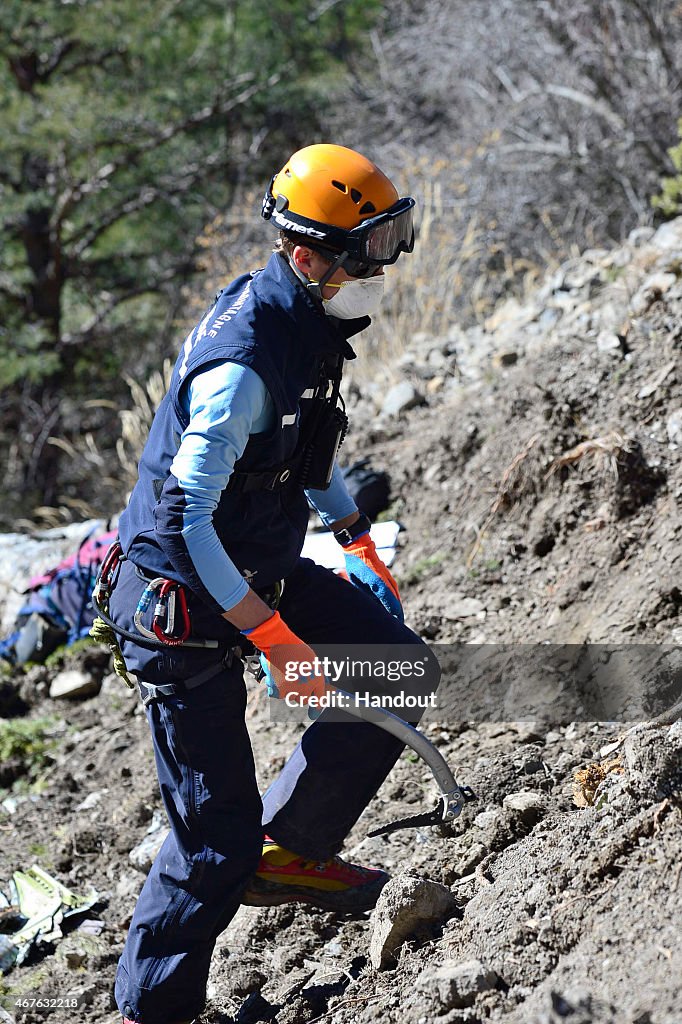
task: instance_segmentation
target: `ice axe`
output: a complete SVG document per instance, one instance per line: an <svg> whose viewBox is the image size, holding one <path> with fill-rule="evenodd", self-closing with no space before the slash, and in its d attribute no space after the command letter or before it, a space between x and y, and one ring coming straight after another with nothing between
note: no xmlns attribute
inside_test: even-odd
<svg viewBox="0 0 682 1024"><path fill-rule="evenodd" d="M393 735L416 753L430 768L441 794L439 802L433 810L393 821L369 832L370 837L390 833L404 828L433 826L455 820L460 814L465 803L477 799L470 787L458 784L445 760L433 743L413 726L389 710L371 705L369 696L364 698L335 686L330 688L332 693L342 699L333 705L357 718L379 727ZM250 665L255 661L253 668L256 679L261 679L265 674L261 656L248 655L246 659Z"/></svg>
<svg viewBox="0 0 682 1024"><path fill-rule="evenodd" d="M465 803L477 799L470 787L458 784L444 758L432 742L413 726L385 708L372 706L368 700L336 687L334 691L343 697L343 710L354 716L377 726L390 733L412 749L429 767L440 790L440 799L434 810L392 821L367 833L369 837L387 834L405 828L437 825L456 819L460 814Z"/></svg>

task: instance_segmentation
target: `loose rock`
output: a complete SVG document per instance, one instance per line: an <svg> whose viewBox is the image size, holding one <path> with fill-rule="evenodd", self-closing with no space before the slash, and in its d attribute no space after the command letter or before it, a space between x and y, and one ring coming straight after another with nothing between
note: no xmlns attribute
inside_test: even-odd
<svg viewBox="0 0 682 1024"><path fill-rule="evenodd" d="M453 595L452 599L444 604L442 614L449 619L463 619L485 617L485 605L481 600L474 598L464 597L460 595Z"/></svg>
<svg viewBox="0 0 682 1024"><path fill-rule="evenodd" d="M101 682L85 672L75 669L70 669L57 674L50 687L49 694L50 698L59 698L78 699L93 696L99 693Z"/></svg>
<svg viewBox="0 0 682 1024"><path fill-rule="evenodd" d="M616 355L620 353L621 349L621 341L617 334L611 331L606 330L599 333L597 340L597 347L600 352L607 352Z"/></svg>
<svg viewBox="0 0 682 1024"><path fill-rule="evenodd" d="M666 430L668 438L671 443L679 445L682 444L682 408L672 413L668 418L666 422Z"/></svg>
<svg viewBox="0 0 682 1024"><path fill-rule="evenodd" d="M390 388L386 395L382 404L381 411L382 415L389 416L398 416L402 413L417 406L424 404L425 400L419 391L409 381L403 381Z"/></svg>
<svg viewBox="0 0 682 1024"><path fill-rule="evenodd" d="M641 316L647 311L654 301L667 292L675 283L677 279L674 273L657 273L648 278L642 285L633 298L631 305L631 313L636 316Z"/></svg>
<svg viewBox="0 0 682 1024"><path fill-rule="evenodd" d="M547 810L546 799L543 794L533 791L521 791L509 794L503 799L503 807L516 819L527 825L533 825L543 817Z"/></svg>
<svg viewBox="0 0 682 1024"><path fill-rule="evenodd" d="M152 823L144 839L129 852L129 859L134 866L144 873L148 872L169 831L165 823L166 819L157 812L152 819Z"/></svg>
<svg viewBox="0 0 682 1024"><path fill-rule="evenodd" d="M371 918L372 930L370 945L370 960L376 969L383 969L395 962L395 954L408 936L429 932L432 927L442 923L450 917L456 908L455 896L444 886L411 874L401 874L389 881L382 891Z"/></svg>
<svg viewBox="0 0 682 1024"><path fill-rule="evenodd" d="M438 1000L441 1010L460 1009L472 1006L478 994L496 988L498 980L496 973L478 960L470 960L459 963L455 961L447 962L434 969L428 969L421 974L417 982L419 988L434 995Z"/></svg>

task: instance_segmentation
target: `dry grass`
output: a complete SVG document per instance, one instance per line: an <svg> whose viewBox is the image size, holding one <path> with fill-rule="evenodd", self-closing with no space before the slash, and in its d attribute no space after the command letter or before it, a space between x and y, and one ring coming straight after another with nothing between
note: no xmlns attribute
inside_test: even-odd
<svg viewBox="0 0 682 1024"><path fill-rule="evenodd" d="M573 797L575 805L579 807L593 806L596 798L597 790L608 774L613 773L621 774L625 771L621 761L620 754L611 759L592 763L585 768L575 772Z"/></svg>
<svg viewBox="0 0 682 1024"><path fill-rule="evenodd" d="M619 462L622 457L633 450L633 440L621 431L614 430L605 435L584 441L553 460L545 476L546 481L564 466L574 465L587 457L592 457L610 474L617 479Z"/></svg>
<svg viewBox="0 0 682 1024"><path fill-rule="evenodd" d="M116 444L116 451L121 468L125 475L124 485L130 490L137 479L137 467L156 411L168 389L174 365L166 358L160 370L153 373L143 386L131 378L125 378L131 393L133 407L119 412L121 423L121 435Z"/></svg>
<svg viewBox="0 0 682 1024"><path fill-rule="evenodd" d="M529 439L521 450L517 453L503 472L496 495L489 508L483 524L477 532L476 540L467 558L467 568L471 567L481 548L491 524L501 509L513 505L518 495L524 488L524 481L526 477L526 460L540 438L540 434L536 433Z"/></svg>

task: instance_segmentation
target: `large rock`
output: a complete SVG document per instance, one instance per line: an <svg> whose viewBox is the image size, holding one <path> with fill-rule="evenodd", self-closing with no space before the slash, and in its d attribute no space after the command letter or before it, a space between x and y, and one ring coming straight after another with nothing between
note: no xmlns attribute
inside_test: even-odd
<svg viewBox="0 0 682 1024"><path fill-rule="evenodd" d="M641 723L629 730L622 745L622 757L625 770L624 781L631 791L637 793L642 801L652 802L667 797L674 797L682 791L682 725L679 720L669 730L652 728L646 723Z"/></svg>
<svg viewBox="0 0 682 1024"><path fill-rule="evenodd" d="M61 672L55 677L50 686L49 695L52 698L80 699L98 694L101 686L101 681L88 673L77 669L69 669Z"/></svg>
<svg viewBox="0 0 682 1024"><path fill-rule="evenodd" d="M469 960L463 962L447 961L438 967L425 970L418 978L417 984L420 989L430 994L437 1000L440 1010L461 1009L472 1006L477 995L496 988L498 980L497 974L478 960Z"/></svg>
<svg viewBox="0 0 682 1024"><path fill-rule="evenodd" d="M370 959L375 969L384 969L395 962L395 956L402 943L410 936L427 935L432 928L448 919L456 910L456 902L450 890L443 885L406 873L397 876L387 883L380 895L371 919Z"/></svg>
<svg viewBox="0 0 682 1024"><path fill-rule="evenodd" d="M661 250L667 250L682 249L682 217L676 217L676 218L660 226L651 240L652 247Z"/></svg>
<svg viewBox="0 0 682 1024"><path fill-rule="evenodd" d="M632 299L630 306L631 313L635 316L642 316L657 299L668 291L675 285L677 278L674 273L659 272L646 279Z"/></svg>
<svg viewBox="0 0 682 1024"><path fill-rule="evenodd" d="M408 381L402 381L389 389L382 403L381 411L382 415L389 416L398 416L402 413L417 406L424 404L425 399L417 389Z"/></svg>

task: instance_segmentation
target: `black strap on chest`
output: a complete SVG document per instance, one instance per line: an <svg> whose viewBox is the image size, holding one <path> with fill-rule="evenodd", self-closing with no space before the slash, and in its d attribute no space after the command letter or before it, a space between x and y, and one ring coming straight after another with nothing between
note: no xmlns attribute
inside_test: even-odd
<svg viewBox="0 0 682 1024"><path fill-rule="evenodd" d="M326 357L321 366L315 394L308 401L313 403L301 421L298 443L295 451L286 462L262 471L243 471L236 467L225 490L239 494L265 490L274 491L293 484L303 487L307 486L312 474L316 472L320 454L324 462L324 453L319 453L319 444L325 435L330 433L329 427L337 423L340 440L337 439L331 459L346 433L347 419L340 394L344 357L340 354Z"/></svg>

